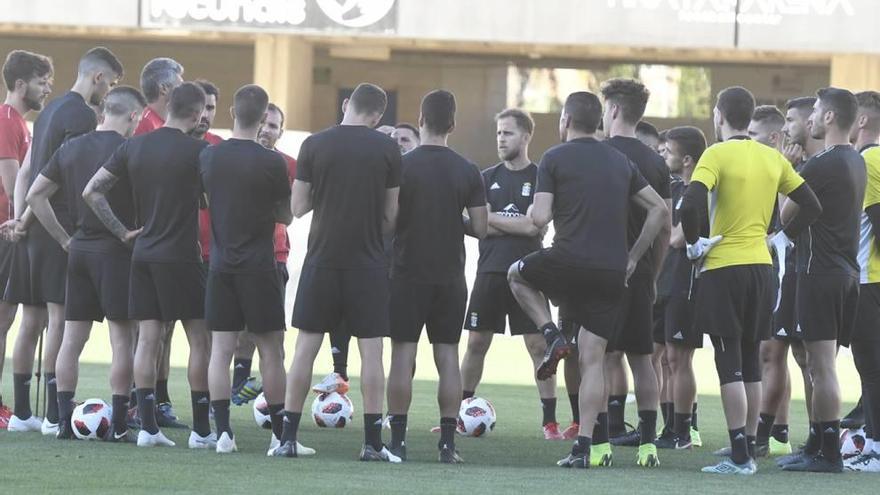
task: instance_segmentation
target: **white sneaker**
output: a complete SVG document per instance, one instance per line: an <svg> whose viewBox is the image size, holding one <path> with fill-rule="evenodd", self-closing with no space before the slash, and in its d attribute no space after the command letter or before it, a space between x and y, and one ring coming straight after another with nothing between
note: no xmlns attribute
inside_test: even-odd
<svg viewBox="0 0 880 495"><path fill-rule="evenodd" d="M313 391L319 394L337 392L340 394L344 394L349 390L349 386L348 382L344 380L340 374L333 372L331 372L320 381L312 386L312 391Z"/></svg>
<svg viewBox="0 0 880 495"><path fill-rule="evenodd" d="M150 447L163 446L174 447L176 444L165 436L160 430L155 434L150 434L144 430L138 432L137 443L137 447Z"/></svg>
<svg viewBox="0 0 880 495"><path fill-rule="evenodd" d="M238 451L234 438L231 438L227 432L223 432L220 436L216 443L216 452L222 454L226 454L236 452Z"/></svg>
<svg viewBox="0 0 880 495"><path fill-rule="evenodd" d="M297 454L300 456L312 456L316 454L316 450L302 445L302 444L297 441L296 443L297 449Z"/></svg>
<svg viewBox="0 0 880 495"><path fill-rule="evenodd" d="M750 458L748 462L741 464L736 464L729 458L727 458L715 465L704 467L701 471L705 473L728 475L754 475L757 470L757 466Z"/></svg>
<svg viewBox="0 0 880 495"><path fill-rule="evenodd" d="M280 447L280 439L276 438L274 434L270 434L270 441L269 448L267 452L267 457L271 457L273 456L273 452L279 447Z"/></svg>
<svg viewBox="0 0 880 495"><path fill-rule="evenodd" d="M51 423L48 419L44 418L41 427L41 433L46 436L56 436L60 426L56 423Z"/></svg>
<svg viewBox="0 0 880 495"><path fill-rule="evenodd" d="M867 454L863 454L853 458L848 459L844 463L844 469L847 471L876 473L880 472L880 454L872 452Z"/></svg>
<svg viewBox="0 0 880 495"><path fill-rule="evenodd" d="M24 421L13 414L8 422L7 431L12 432L36 432L41 431L42 424L40 419L33 415Z"/></svg>
<svg viewBox="0 0 880 495"><path fill-rule="evenodd" d="M191 431L188 442L188 447L191 449L206 449L215 448L217 443L217 438L216 433L212 432L208 435L203 437L199 435L194 431Z"/></svg>

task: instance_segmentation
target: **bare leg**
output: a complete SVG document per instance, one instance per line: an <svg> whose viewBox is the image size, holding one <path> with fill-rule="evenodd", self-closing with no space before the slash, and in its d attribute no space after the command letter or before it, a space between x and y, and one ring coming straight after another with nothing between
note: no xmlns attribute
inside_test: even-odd
<svg viewBox="0 0 880 495"><path fill-rule="evenodd" d="M482 376L485 358L492 341L494 333L490 331L468 331L468 344L467 349L461 363L462 389L468 391L475 391L479 384Z"/></svg>

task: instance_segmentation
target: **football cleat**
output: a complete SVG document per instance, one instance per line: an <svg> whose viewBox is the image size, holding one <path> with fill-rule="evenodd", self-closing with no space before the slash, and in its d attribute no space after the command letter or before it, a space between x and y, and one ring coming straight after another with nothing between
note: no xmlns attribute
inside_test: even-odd
<svg viewBox="0 0 880 495"><path fill-rule="evenodd" d="M691 427L690 432L691 439L691 443L693 447L702 447L703 444L701 438L699 431L695 428Z"/></svg>
<svg viewBox="0 0 880 495"><path fill-rule="evenodd" d="M57 436L59 429L58 423L53 423L48 420L48 418L44 418L41 424L41 433L45 436Z"/></svg>
<svg viewBox="0 0 880 495"><path fill-rule="evenodd" d="M659 459L657 453L657 447L652 443L648 443L639 446L637 460L637 465L643 467L659 467L660 465Z"/></svg>
<svg viewBox="0 0 880 495"><path fill-rule="evenodd" d="M577 454L573 453L569 453L566 457L558 461L557 462L557 466L567 468L573 468L586 469L590 467L590 463L587 458L587 454L583 453Z"/></svg>
<svg viewBox="0 0 880 495"><path fill-rule="evenodd" d="M578 437L579 433L579 424L573 421L562 433L563 439L568 440L574 440Z"/></svg>
<svg viewBox="0 0 880 495"><path fill-rule="evenodd" d="M349 389L349 384L339 373L331 372L320 381L312 386L312 391L320 394L336 392L343 396Z"/></svg>
<svg viewBox="0 0 880 495"><path fill-rule="evenodd" d="M364 461L375 461L395 463L401 463L402 459L392 453L383 445L379 451L375 450L371 445L365 444L362 449L359 456L359 460Z"/></svg>
<svg viewBox="0 0 880 495"><path fill-rule="evenodd" d="M768 447L768 455L776 457L779 456L787 455L792 453L792 448L790 442L781 442L770 436Z"/></svg>
<svg viewBox="0 0 880 495"><path fill-rule="evenodd" d="M256 399L263 390L261 384L257 381L255 377L248 377L245 381L232 388L231 402L236 405L239 406L246 404L250 401Z"/></svg>
<svg viewBox="0 0 880 495"><path fill-rule="evenodd" d="M536 375L539 380L545 380L555 375L559 361L570 355L571 348L563 334L557 330L556 334L551 342L548 343L543 360L537 370Z"/></svg>
<svg viewBox="0 0 880 495"><path fill-rule="evenodd" d="M776 463L778 467L784 467L785 465L803 462L809 455L804 452L802 449L791 454L785 455L780 457L776 459Z"/></svg>
<svg viewBox="0 0 880 495"><path fill-rule="evenodd" d="M618 446L628 446L635 447L640 445L641 439L641 434L639 428L635 428L621 435L610 437L609 442L610 440L611 445Z"/></svg>
<svg viewBox="0 0 880 495"><path fill-rule="evenodd" d="M33 415L24 420L20 419L15 415L13 413L10 418L7 428L9 432L39 432L42 428L42 423L40 419Z"/></svg>
<svg viewBox="0 0 880 495"><path fill-rule="evenodd" d="M229 435L229 433L224 431L216 441L216 453L221 454L226 454L233 453L238 451L234 438Z"/></svg>
<svg viewBox="0 0 880 495"><path fill-rule="evenodd" d="M137 439L137 447L152 447L163 446L174 447L176 444L165 436L160 430L155 434L150 434L145 430L140 430Z"/></svg>
<svg viewBox="0 0 880 495"><path fill-rule="evenodd" d="M610 467L613 462L613 455L610 443L603 443L596 445L592 445L590 453L590 465L593 467Z"/></svg>
<svg viewBox="0 0 880 495"><path fill-rule="evenodd" d="M136 439L132 438L131 431L127 429L121 433L116 432L111 429L107 433L103 439L104 441L114 443L136 443Z"/></svg>
<svg viewBox="0 0 880 495"><path fill-rule="evenodd" d="M445 445L439 449L439 462L447 464L460 464L464 463L463 459L462 459L457 450L456 450Z"/></svg>
<svg viewBox="0 0 880 495"><path fill-rule="evenodd" d="M8 429L8 424L10 419L12 415L12 411L4 405L0 404L0 430Z"/></svg>
<svg viewBox="0 0 880 495"><path fill-rule="evenodd" d="M674 449L676 445L678 438L672 431L668 430L664 430L656 439L653 443L660 449Z"/></svg>
<svg viewBox="0 0 880 495"><path fill-rule="evenodd" d="M880 454L872 451L843 461L843 466L845 471L879 473L880 471Z"/></svg>
<svg viewBox="0 0 880 495"><path fill-rule="evenodd" d="M216 447L218 441L216 433L212 432L203 437L194 431L191 431L188 441L188 447L191 449L208 449Z"/></svg>
<svg viewBox="0 0 880 495"><path fill-rule="evenodd" d="M168 402L158 403L156 410L156 422L159 427L184 429L188 429L190 427L185 424L180 422L174 413L172 405Z"/></svg>
<svg viewBox="0 0 880 495"><path fill-rule="evenodd" d="M554 422L555 423L549 423L543 426L543 434L545 440L563 440L564 438L559 430L559 424Z"/></svg>
<svg viewBox="0 0 880 495"><path fill-rule="evenodd" d="M743 464L735 464L730 458L726 458L715 465L702 468L701 472L710 474L733 475L754 475L757 471L757 465L751 459Z"/></svg>
<svg viewBox="0 0 880 495"><path fill-rule="evenodd" d="M792 463L781 466L784 471L804 472L825 473L839 473L843 471L843 465L842 460L839 456L836 460L830 460L821 454L811 456L803 456L801 462Z"/></svg>
<svg viewBox="0 0 880 495"><path fill-rule="evenodd" d="M389 447L389 451L394 455L398 457L405 462L407 458L407 451L405 443L402 443L399 447L393 448L395 447Z"/></svg>

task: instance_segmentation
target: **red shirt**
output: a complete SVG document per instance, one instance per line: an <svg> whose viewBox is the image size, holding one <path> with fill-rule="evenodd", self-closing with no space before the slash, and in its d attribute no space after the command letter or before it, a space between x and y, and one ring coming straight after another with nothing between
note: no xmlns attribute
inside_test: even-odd
<svg viewBox="0 0 880 495"><path fill-rule="evenodd" d="M280 263L287 263L291 246L287 230L287 226L281 223L277 223L275 228L274 241L276 261ZM289 178L291 185L296 177L296 160L292 157L280 151L276 150L281 154L288 164Z"/></svg>
<svg viewBox="0 0 880 495"><path fill-rule="evenodd" d="M207 208L199 209L199 226L200 228L199 237L201 249L201 254L203 261L207 262L209 260L211 239L211 229L209 209ZM223 141L222 138L207 131L203 139L211 145L216 145Z"/></svg>
<svg viewBox="0 0 880 495"><path fill-rule="evenodd" d="M148 107L143 112L141 121L135 130L134 135L139 135L151 132L161 127L165 124L165 120L158 114Z"/></svg>
<svg viewBox="0 0 880 495"><path fill-rule="evenodd" d="M0 159L15 159L21 165L25 158L31 141L31 135L24 118L11 105L3 104L0 107ZM12 215L9 197L0 185L0 222L6 222Z"/></svg>

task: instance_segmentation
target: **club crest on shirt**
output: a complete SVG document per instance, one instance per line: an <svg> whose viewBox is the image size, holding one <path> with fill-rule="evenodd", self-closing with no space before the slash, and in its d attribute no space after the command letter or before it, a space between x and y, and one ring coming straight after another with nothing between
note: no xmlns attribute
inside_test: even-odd
<svg viewBox="0 0 880 495"><path fill-rule="evenodd" d="M531 195L532 187L532 186L531 182L526 182L522 184L521 194L522 196L527 197Z"/></svg>

